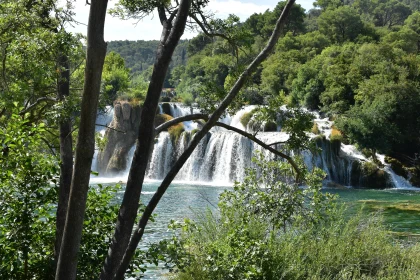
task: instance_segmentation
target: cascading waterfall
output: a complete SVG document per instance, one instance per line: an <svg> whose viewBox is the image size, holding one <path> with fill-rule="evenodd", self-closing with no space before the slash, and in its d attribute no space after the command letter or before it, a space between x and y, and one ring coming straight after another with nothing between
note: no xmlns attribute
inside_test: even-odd
<svg viewBox="0 0 420 280"><path fill-rule="evenodd" d="M251 160L257 150L267 158L275 158L273 154L246 138L238 134L216 126L204 137L178 174L175 179L179 181L188 181L203 182L215 184L227 184L244 179L246 169L253 166ZM320 153L314 154L306 150L300 152L306 166L310 169L317 167L323 169L326 174L326 180L346 186L365 187L361 174L361 162L368 161L354 146L341 144L334 141L329 141L331 130L332 122L315 114L315 121L323 136L318 136L315 142L320 149ZM195 121L184 122L185 131L176 139L171 139L171 135L167 132L162 132L156 140L147 171L147 178L159 180L163 179L177 159L185 150L199 125ZM166 103L165 108L160 104L159 112L169 114L173 117L179 117L193 113L198 113L200 110L174 103ZM248 105L233 116L226 116L220 121L240 129L250 131L249 127L244 127L241 123L241 117L256 107ZM289 136L285 132L258 132L255 136L267 144L287 141ZM410 187L409 182L396 174L387 166L382 170L387 173L393 186L406 188ZM127 155L127 163L131 162L134 152L134 146ZM103 117L103 124L109 123L112 111L108 111L107 118ZM128 164L124 174L128 175L130 164Z"/></svg>
<svg viewBox="0 0 420 280"><path fill-rule="evenodd" d="M240 180L244 177L246 168L251 167L251 160L256 150L270 158L275 156L250 140L236 133L219 128L212 130L200 143L177 176L175 180L186 181L195 181L219 183L229 183ZM164 175L168 172L170 167L186 148L190 139L192 136L190 131L185 131L179 138L177 143L172 142L168 133L162 133L155 144L151 158L147 175L149 179L162 179ZM344 185L350 185L351 180L352 158L338 159L338 151L334 151L328 141L320 142L322 150L321 154L313 155L306 151L301 153L305 162L310 169L316 166L326 171L328 179ZM260 132L256 135L259 139L268 144L285 141L288 137L287 133L279 132ZM241 110L233 117L225 117L224 122L240 129L246 129L240 122L241 117L256 107L254 106L248 106ZM171 104L171 111L177 117L192 113L189 108L182 108L182 106Z"/></svg>

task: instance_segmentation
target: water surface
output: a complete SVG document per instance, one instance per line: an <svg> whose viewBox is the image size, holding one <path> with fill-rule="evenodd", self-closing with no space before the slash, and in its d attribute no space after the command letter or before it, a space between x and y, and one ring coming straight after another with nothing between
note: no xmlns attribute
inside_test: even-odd
<svg viewBox="0 0 420 280"><path fill-rule="evenodd" d="M351 189L324 189L323 191L339 195L339 201L348 205L350 215L354 213L364 205L364 211L368 212L379 211L383 214L385 223L388 225L391 231L404 236L411 236L420 235L420 191L391 189L387 190ZM176 220L182 220L187 217L194 218L194 212L200 211L208 207L215 209L217 205L219 195L226 189L232 189L232 187L226 186L215 186L208 184L186 183L173 183L166 192L155 211L157 215L155 222L149 223L140 246L143 249L147 248L148 244L153 243L171 235L166 228L171 219ZM144 184L142 192L142 202L145 203L151 198L159 185L159 182L148 182ZM159 268L151 268L147 271L144 279L165 279L163 275L166 272ZM122 199L123 192L119 192L118 199Z"/></svg>

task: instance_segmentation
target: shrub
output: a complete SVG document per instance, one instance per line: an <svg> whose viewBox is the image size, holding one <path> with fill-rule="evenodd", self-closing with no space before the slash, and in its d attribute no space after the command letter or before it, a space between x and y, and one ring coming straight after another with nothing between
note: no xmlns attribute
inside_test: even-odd
<svg viewBox="0 0 420 280"><path fill-rule="evenodd" d="M182 229L181 235L175 235L171 241L166 242L167 247L166 260L176 264L178 270L171 279L181 280L204 279L364 279L420 279L420 246L399 243L390 236L378 215L363 216L362 211L348 219L343 209L338 209L329 195L320 192L321 174L315 169L315 175L305 173L305 184L309 186L304 189L278 180L277 174L272 171L286 172L287 163L256 161L260 171L258 177L255 170L249 170L243 183L236 183L233 191L226 191L221 195L219 204L220 214L213 213L209 210L197 215L195 222L188 220L181 224L171 224Z"/></svg>
<svg viewBox="0 0 420 280"><path fill-rule="evenodd" d="M313 126L311 130L312 133L318 135L320 134L320 131L318 127L318 124L314 122Z"/></svg>
<svg viewBox="0 0 420 280"><path fill-rule="evenodd" d="M264 132L276 132L277 130L277 124L275 122L269 121L264 124Z"/></svg>
<svg viewBox="0 0 420 280"><path fill-rule="evenodd" d="M241 117L240 120L241 124L246 128L249 122L253 116L254 114L257 110L256 108L254 109L253 109L249 112L244 113Z"/></svg>
<svg viewBox="0 0 420 280"><path fill-rule="evenodd" d="M330 141L333 142L337 141L338 142L342 142L343 140L343 136L341 132L337 129L334 127L333 126L330 137Z"/></svg>
<svg viewBox="0 0 420 280"><path fill-rule="evenodd" d="M291 226L287 232L276 230L267 231L267 224L254 216L245 223L239 219L235 220L224 221L222 216L219 220L209 212L198 221L193 231L184 233L184 253L188 260L183 262L187 265L172 278L177 280L202 279L381 279L418 279L420 275L420 249L419 245L411 246L406 246L393 240L384 226L380 217L376 216L365 216L358 214L347 220L343 216L343 212L337 211L332 214L336 218L303 230L299 227Z"/></svg>
<svg viewBox="0 0 420 280"><path fill-rule="evenodd" d="M103 151L105 148L107 144L108 140L108 138L103 136L101 133L97 132L95 132L95 141L96 145L99 150L99 151Z"/></svg>
<svg viewBox="0 0 420 280"><path fill-rule="evenodd" d="M168 128L168 131L170 135L172 141L176 143L178 140L181 134L185 131L183 123L179 123L177 124L172 126Z"/></svg>

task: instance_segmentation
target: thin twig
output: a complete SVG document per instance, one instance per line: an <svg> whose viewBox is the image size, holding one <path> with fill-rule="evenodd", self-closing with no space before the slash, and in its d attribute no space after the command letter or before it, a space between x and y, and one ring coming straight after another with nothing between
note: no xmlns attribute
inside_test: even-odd
<svg viewBox="0 0 420 280"><path fill-rule="evenodd" d="M98 124L94 124L97 126L105 127L112 130L125 134L127 133L124 131L113 128L106 125Z"/></svg>

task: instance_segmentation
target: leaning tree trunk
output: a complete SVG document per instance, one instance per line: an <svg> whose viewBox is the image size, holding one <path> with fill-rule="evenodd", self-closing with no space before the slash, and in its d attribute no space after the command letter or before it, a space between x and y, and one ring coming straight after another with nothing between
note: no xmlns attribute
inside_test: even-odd
<svg viewBox="0 0 420 280"><path fill-rule="evenodd" d="M100 276L100 280L109 280L113 279L119 264L123 256L129 242L136 218L139 205L139 201L148 161L151 147L154 142L154 120L158 106L159 99L166 74L174 51L184 31L189 11L191 4L191 0L182 0L178 9L174 23L172 26L172 19L167 19L165 13L164 7L160 7L158 10L163 27L162 36L158 49L152 75L147 94L142 110L137 142L136 147L129 174L124 195L119 212L117 224L110 248Z"/></svg>
<svg viewBox="0 0 420 280"><path fill-rule="evenodd" d="M296 0L289 0L284 8L282 13L277 22L274 30L266 46L256 58L248 66L235 83L227 95L210 117L201 130L196 133L186 150L181 155L164 179L152 198L147 205L138 225L135 230L116 274L115 280L123 280L125 271L127 270L130 262L144 233L145 228L154 210L160 201L170 184L184 164L188 159L198 144L211 128L216 125L218 120L237 95L247 80L264 59L265 60L274 48L279 38L289 12L295 1Z"/></svg>
<svg viewBox="0 0 420 280"><path fill-rule="evenodd" d="M79 251L88 190L91 166L94 152L94 134L102 72L106 51L106 44L103 39L104 27L107 6L108 0L91 0L91 4L89 17L87 39L87 52L85 74L85 80L81 108L81 115L80 124L75 156L75 161L68 207L62 242L57 266L55 280L72 280L76 279L77 267L77 256Z"/></svg>
<svg viewBox="0 0 420 280"><path fill-rule="evenodd" d="M67 116L60 120L59 128L60 142L60 172L59 191L56 218L56 227L55 254L56 263L58 260L61 244L65 223L66 215L71 183L71 178L73 171L73 162L72 139L71 131L72 127L70 118ZM58 83L57 100L64 101L69 96L70 92L69 85L70 75L68 59L68 56L60 54L58 61L58 66L61 72Z"/></svg>

